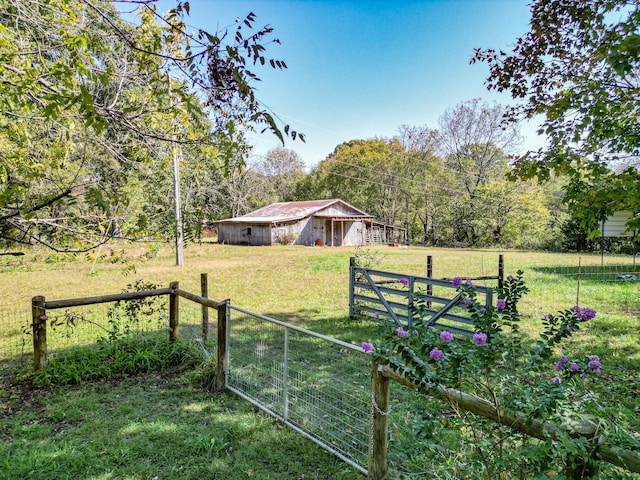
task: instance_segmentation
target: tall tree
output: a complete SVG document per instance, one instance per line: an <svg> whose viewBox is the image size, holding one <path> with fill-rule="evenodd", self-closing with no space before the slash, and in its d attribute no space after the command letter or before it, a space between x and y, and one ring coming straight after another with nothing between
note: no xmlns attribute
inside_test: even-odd
<svg viewBox="0 0 640 480"><path fill-rule="evenodd" d="M283 202L295 200L295 194L298 183L304 178L305 174L304 169L305 165L299 155L293 150L281 147L270 150L265 157L258 165L258 169L266 178L273 192L273 201Z"/></svg>
<svg viewBox="0 0 640 480"><path fill-rule="evenodd" d="M453 173L451 187L457 189L457 194L452 196L452 201L455 205L453 223L455 230L456 240L465 241L474 244L481 238L487 220L482 214L488 202L496 202L505 206L503 195L491 197L481 194L481 189L491 182L504 182L508 169L508 153L516 148L520 140L519 131L516 124L509 125L505 127L502 123L504 108L500 105L484 103L477 99L459 104L446 110L440 119L440 128L438 132L438 147L446 167Z"/></svg>
<svg viewBox="0 0 640 480"><path fill-rule="evenodd" d="M519 103L508 112L508 118L515 121L520 118L543 118L539 134L545 134L548 140L547 146L518 160L514 174L522 178L548 179L553 173L570 177L564 198L566 203L587 230L597 236L599 222L616 210L629 210L636 214L627 224L630 230L640 231L640 177L638 158L640 154L640 77L640 5L637 0L534 0L531 5L530 31L517 40L511 53L492 49L477 49L472 61L487 61L490 71L486 86L493 90L509 92Z"/></svg>
<svg viewBox="0 0 640 480"><path fill-rule="evenodd" d="M254 29L255 15L250 14L230 31L192 33L184 21L190 4L180 1L165 17L159 15L152 0L131 2L137 9L137 24L124 22L112 2L85 0L5 0L0 8L0 231L3 243L39 243L64 251L89 249L122 233L128 224L130 233L144 234L148 216L141 214L133 219L129 195L133 195L132 185L155 176L150 171L159 156L166 155L168 143L215 146L222 135L238 145L243 139L237 133L249 126L271 130L281 140L286 133L294 138L300 135L286 126L278 126L270 113L261 107L252 86L258 79L251 66L266 64L276 68L287 68L284 62L265 57L265 44L274 41L271 28ZM222 151L217 157L223 167L231 159ZM197 162L198 155L187 157Z"/></svg>
<svg viewBox="0 0 640 480"><path fill-rule="evenodd" d="M410 199L409 182L404 175L408 159L397 139L371 139L367 140L354 140L338 145L335 150L312 171L311 176L313 180L313 196L317 198L340 198L360 209L375 216L378 220L391 225L399 225L406 223L408 203Z"/></svg>
<svg viewBox="0 0 640 480"><path fill-rule="evenodd" d="M410 214L407 219L407 227L409 237L423 243L437 244L444 235L443 229L445 228L448 208L448 194L441 194L441 184L448 184L448 174L444 171L442 160L436 155L437 143L437 132L427 127L419 127L407 125L401 125L398 130L397 138L405 150L405 155L409 157L405 174L410 182Z"/></svg>

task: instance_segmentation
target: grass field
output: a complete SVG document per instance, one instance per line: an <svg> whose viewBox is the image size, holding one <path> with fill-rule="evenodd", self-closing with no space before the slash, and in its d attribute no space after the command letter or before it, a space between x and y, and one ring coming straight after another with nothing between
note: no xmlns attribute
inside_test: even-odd
<svg viewBox="0 0 640 480"><path fill-rule="evenodd" d="M3 386L0 434L5 443L0 449L0 478L356 478L358 473L265 417L231 395L212 397L186 384L180 375L134 377L110 384L96 383L64 389L36 390L24 401L22 391L12 386ZM232 304L359 345L377 334L370 324L348 320L348 259L356 253L354 248L244 247L204 244L187 248L184 267L175 267L172 252L167 248L153 258L145 258L142 251L121 253L135 264L135 273L120 263L110 263L110 258L63 257L35 251L6 262L0 269L5 289L0 295L0 313L0 323L0 358L7 356L28 319L31 297L43 294L48 300L119 292L138 279L163 286L178 280L183 289L199 293L201 272L208 273L209 297L219 300L230 298ZM357 252L363 260L373 259L377 269L415 275L425 274L427 254L433 256L435 277L495 275L499 253L505 254L506 274L522 269L531 292L521 303L527 332L534 336L540 329L540 316L577 304L595 309L599 315L565 347L572 354L599 354L605 367L597 392L601 415L615 420L626 432L640 432L640 403L638 396L640 373L640 282L596 279L585 273L601 264L600 256L471 250L381 247ZM632 264L632 258L607 256L604 264ZM580 262L583 273L580 289L570 271ZM153 454L142 447L138 440L152 436ZM181 411L210 412L192 419ZM295 455L288 455L288 441L296 444ZM170 420L163 413L177 408ZM108 425L99 419L106 414L111 420ZM225 428L211 427L212 418ZM182 438L178 432L193 432Z"/></svg>

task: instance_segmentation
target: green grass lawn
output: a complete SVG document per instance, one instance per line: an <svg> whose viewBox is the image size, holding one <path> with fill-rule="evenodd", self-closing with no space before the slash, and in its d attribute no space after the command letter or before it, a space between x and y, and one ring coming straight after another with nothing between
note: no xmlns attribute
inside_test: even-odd
<svg viewBox="0 0 640 480"><path fill-rule="evenodd" d="M163 375L152 374L136 376L113 382L89 382L78 386L47 389L11 389L3 392L0 426L0 479L96 479L192 479L343 479L358 478L356 471L293 431L282 427L233 394L213 396L184 382L169 372Z"/></svg>
<svg viewBox="0 0 640 480"><path fill-rule="evenodd" d="M293 432L288 430L233 395L214 396L190 385L183 370L173 375L145 374L106 383L98 382L69 387L34 390L2 382L0 424L0 478L137 478L358 478L359 473ZM0 359L14 355L29 317L31 297L42 294L49 300L119 292L138 279L163 286L178 280L182 289L199 293L201 272L208 273L209 296L217 300L228 298L235 305L359 345L376 337L373 323L348 320L348 259L356 252L353 248L243 247L205 244L188 247L183 268L173 266L174 256L168 248L149 260L132 251L122 253L135 263L135 272L105 258L65 257L34 251L1 267L3 282L7 287L0 295L0 312L18 312L13 314L0 313ZM640 382L640 282L596 282L585 276L580 284L579 305L596 309L599 315L565 345L563 351L573 355L598 354L603 362L603 374L596 387L597 413L637 439L640 428L640 402L637 395ZM539 332L541 315L574 306L578 297L577 282L552 266L600 265L600 256L461 249L392 248L382 247L364 252L369 257L375 257L377 269L413 275L425 274L427 254L434 257L434 277L495 275L499 253L505 253L506 274L522 269L531 292L521 303L525 331L533 337ZM630 257L605 257L607 264L631 263ZM393 438L398 445L407 439Z"/></svg>

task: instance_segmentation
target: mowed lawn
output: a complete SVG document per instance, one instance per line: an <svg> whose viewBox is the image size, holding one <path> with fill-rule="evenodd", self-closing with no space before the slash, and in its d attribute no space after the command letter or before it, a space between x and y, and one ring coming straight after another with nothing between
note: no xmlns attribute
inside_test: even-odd
<svg viewBox="0 0 640 480"><path fill-rule="evenodd" d="M427 255L433 256L433 277L468 277L497 274L499 253L504 254L506 275L522 269L531 293L521 301L521 310L525 317L525 328L533 337L540 329L540 320L544 314L571 307L579 300L580 306L594 308L598 313L597 319L571 341L576 347L597 349L607 357L611 370L640 371L639 325L640 309L640 281L602 283L590 280L589 275L583 275L579 290L576 277L554 274L550 267L576 270L579 262L584 270L590 265L601 265L601 255L589 255L487 250L372 247L357 250L352 247L300 247L294 246L242 247L206 243L187 247L184 267L176 267L173 252L166 247L153 259L144 259L144 248L117 253L135 265L135 271L126 268L125 263L111 263L113 258L106 250L98 251L104 257L66 257L40 252L8 261L1 269L5 288L0 295L0 311L6 308L30 311L31 297L41 294L50 300L120 292L139 279L160 286L168 286L171 281L178 281L181 288L196 293L200 292L200 273L208 273L209 297L218 300L229 299L235 305L360 344L369 333L362 331L348 321L349 258L357 254L363 261L372 263L377 269L421 276L426 274ZM632 264L632 256L609 256L604 257L605 264Z"/></svg>
<svg viewBox="0 0 640 480"><path fill-rule="evenodd" d="M349 258L355 255L377 269L424 277L428 254L433 257L434 277L497 275L499 253L504 254L507 275L522 269L531 292L521 303L525 329L533 338L541 329L540 318L546 313L579 305L596 309L598 315L563 348L571 355L599 354L603 363L603 374L595 388L602 416L633 435L640 430L640 293L637 282L595 282L584 274L579 289L574 277L559 275L549 268L600 265L600 256L488 250L373 247L363 249L295 246L239 247L206 243L187 247L184 267L176 267L172 250L164 247L153 259L144 257L145 249L117 251L118 255L135 266L135 271L115 259L109 250L102 250L103 257L66 257L39 251L6 260L0 269L5 288L0 296L0 312L30 312L31 297L41 294L50 300L121 292L138 279L164 287L177 280L183 289L196 293L200 292L200 273L208 273L209 296L217 300L230 299L234 305L356 344L374 339L377 331L370 323L355 322L348 319L349 283ZM35 391L23 402L21 389L3 386L0 431L4 444L0 449L0 478L202 478L347 478L357 478L357 472L281 426L230 394L216 398L185 383L184 375L175 380L166 372L161 376L131 379L106 385L98 384ZM631 256L605 256L605 264L631 264ZM0 355L15 339L0 338ZM153 437L154 451L145 451L143 439ZM1 314L0 322L16 322L14 315ZM113 430L102 419L113 419ZM172 451L171 436L177 437Z"/></svg>

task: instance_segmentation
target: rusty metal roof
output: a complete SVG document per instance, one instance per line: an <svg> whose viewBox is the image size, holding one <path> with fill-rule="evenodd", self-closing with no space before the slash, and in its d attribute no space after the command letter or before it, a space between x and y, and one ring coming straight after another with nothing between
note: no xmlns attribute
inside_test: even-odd
<svg viewBox="0 0 640 480"><path fill-rule="evenodd" d="M371 219L373 217L358 209L339 199L330 199L326 200L301 201L293 202L282 202L274 203L242 216L221 220L215 223L275 223L299 220L319 213L323 210L337 203L341 204L353 211L348 214L339 214L335 215L323 214L317 215L329 218L354 218Z"/></svg>

